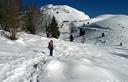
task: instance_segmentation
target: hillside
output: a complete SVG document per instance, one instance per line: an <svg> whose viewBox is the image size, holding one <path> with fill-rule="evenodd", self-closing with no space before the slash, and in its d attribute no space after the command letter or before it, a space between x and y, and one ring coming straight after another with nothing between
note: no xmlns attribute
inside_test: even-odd
<svg viewBox="0 0 128 82"><path fill-rule="evenodd" d="M128 16L126 15L103 15L99 16L95 18L93 18L86 22L89 22L89 25L84 26L81 28L84 28L86 32L85 39L86 37L85 42L89 43L88 42L90 43L102 45L107 45L116 46L120 45L121 42L125 48L126 46L127 48L128 40L128 35L127 30L128 32L128 26L127 22L128 20ZM104 33L104 37L102 37L102 33Z"/></svg>
<svg viewBox="0 0 128 82"><path fill-rule="evenodd" d="M71 31L71 28L75 26L74 23L79 22L85 21L91 18L86 14L83 12L69 6L65 5L54 5L50 4L45 6L44 6L40 8L42 15L40 18L39 25L37 33L41 35L41 33L46 31L46 28L44 27L48 26L51 21L53 16L55 17L58 24L59 29L58 29L61 34L60 33L60 38L63 38L66 34L66 36L70 36L69 35ZM79 25L81 25L84 23L79 23Z"/></svg>
<svg viewBox="0 0 128 82"><path fill-rule="evenodd" d="M47 48L47 44L51 40L46 38L29 34L23 33L18 33L19 39L15 41L7 40L4 36L0 36L0 41L1 45L0 52L0 76L0 82L66 82L85 82L94 81L92 82L106 81L110 80L111 81L123 81L127 80L128 73L128 69L127 62L128 64L127 55L127 48L112 47L104 48L99 48L93 45L87 44L84 45L80 43L73 43L66 41L61 40L53 39L55 44L54 55L53 57L48 57L49 53Z"/></svg>

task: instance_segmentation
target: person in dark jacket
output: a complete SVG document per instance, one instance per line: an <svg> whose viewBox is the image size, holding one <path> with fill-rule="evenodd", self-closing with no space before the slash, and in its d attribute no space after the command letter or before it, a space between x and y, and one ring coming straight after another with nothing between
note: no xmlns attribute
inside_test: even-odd
<svg viewBox="0 0 128 82"><path fill-rule="evenodd" d="M74 38L72 34L71 33L70 37L69 37L71 42L73 42Z"/></svg>
<svg viewBox="0 0 128 82"><path fill-rule="evenodd" d="M50 37L50 33L48 31L46 34L48 38Z"/></svg>
<svg viewBox="0 0 128 82"><path fill-rule="evenodd" d="M102 33L102 37L106 36L104 35L106 34Z"/></svg>
<svg viewBox="0 0 128 82"><path fill-rule="evenodd" d="M53 51L54 47L53 44L53 40L51 40L48 44L48 48L50 51L50 56L53 56Z"/></svg>
<svg viewBox="0 0 128 82"><path fill-rule="evenodd" d="M121 41L119 46L122 46L122 42Z"/></svg>

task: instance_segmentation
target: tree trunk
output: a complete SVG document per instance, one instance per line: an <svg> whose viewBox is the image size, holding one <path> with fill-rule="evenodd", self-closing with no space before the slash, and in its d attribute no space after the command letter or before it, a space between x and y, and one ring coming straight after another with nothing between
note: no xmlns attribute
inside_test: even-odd
<svg viewBox="0 0 128 82"><path fill-rule="evenodd" d="M16 28L10 28L10 39L12 40L16 40Z"/></svg>

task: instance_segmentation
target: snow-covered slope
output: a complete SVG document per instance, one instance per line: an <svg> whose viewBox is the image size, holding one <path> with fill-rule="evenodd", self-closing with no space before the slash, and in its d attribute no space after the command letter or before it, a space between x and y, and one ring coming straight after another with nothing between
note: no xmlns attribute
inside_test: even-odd
<svg viewBox="0 0 128 82"><path fill-rule="evenodd" d="M103 16L99 16L95 18L93 18L86 22L90 22L88 23L90 24L85 27L86 33L85 38L86 38L85 42L89 42L101 44L103 43L104 46L104 44L107 45L105 44L112 45L119 45L122 41L122 43L124 46L128 44L128 26L127 22L128 20L128 16L126 15L101 15ZM106 34L104 35L106 36L102 37L102 33Z"/></svg>
<svg viewBox="0 0 128 82"><path fill-rule="evenodd" d="M48 25L51 21L53 16L56 18L58 25L60 33L70 33L71 29L72 26L73 28L73 23L76 22L84 21L90 19L88 15L83 12L76 9L68 6L66 5L53 5L51 4L41 7L41 10L40 8L42 15L40 19L40 23L41 23L39 27L39 31L42 32L43 29L45 31L46 29L42 27L46 27L46 23ZM79 23L82 24L84 23Z"/></svg>
<svg viewBox="0 0 128 82"><path fill-rule="evenodd" d="M48 16L49 14L55 16L59 24L63 22L63 21L67 21L71 22L76 20L77 21L90 19L88 18L90 17L83 12L73 8L66 5L54 5L56 6L52 5L48 5L44 7L41 7L41 11L47 13Z"/></svg>
<svg viewBox="0 0 128 82"><path fill-rule="evenodd" d="M121 81L125 81L127 82L128 72L128 64L127 66L128 61L128 57L127 52L128 54L128 48L118 47L114 46L116 47L110 48L111 47L105 48L95 48L97 47L89 44L73 43L65 41L54 39L53 39L55 46L54 52L54 56L52 57L48 57L49 53L47 48L47 44L51 40L46 38L29 34L23 33L18 33L19 39L15 41L7 40L4 36L0 36L0 82L101 82L99 81L104 82L111 81L109 82Z"/></svg>

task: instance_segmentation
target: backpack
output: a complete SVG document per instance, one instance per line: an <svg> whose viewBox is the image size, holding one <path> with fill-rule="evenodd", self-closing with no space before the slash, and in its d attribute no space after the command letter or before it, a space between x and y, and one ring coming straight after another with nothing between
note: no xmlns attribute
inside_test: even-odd
<svg viewBox="0 0 128 82"><path fill-rule="evenodd" d="M49 49L53 48L53 42L49 42L48 47Z"/></svg>

